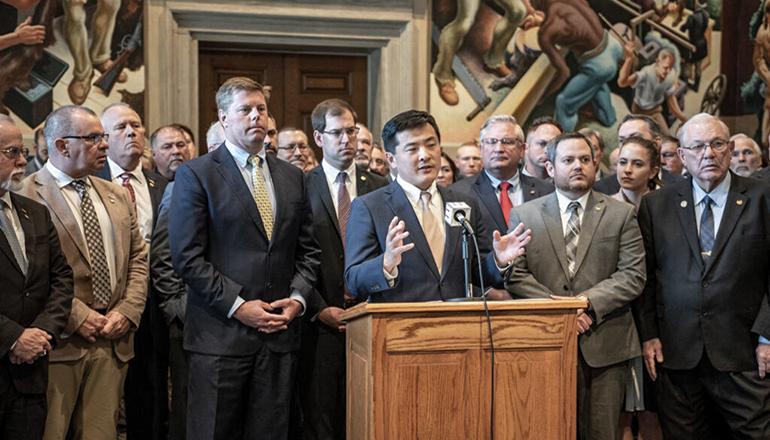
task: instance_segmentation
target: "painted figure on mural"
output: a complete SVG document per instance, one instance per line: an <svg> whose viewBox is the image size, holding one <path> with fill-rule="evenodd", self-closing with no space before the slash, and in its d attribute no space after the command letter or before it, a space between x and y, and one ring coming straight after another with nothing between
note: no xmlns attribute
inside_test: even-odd
<svg viewBox="0 0 770 440"><path fill-rule="evenodd" d="M456 105L459 101L455 86L455 78L452 72L452 60L462 44L465 37L472 25L481 4L481 0L457 0L457 12L455 18L441 30L438 46L438 57L432 71L442 100L449 105ZM483 57L484 69L500 78L512 74L506 63L505 56L506 47L526 15L535 12L528 0L494 0L494 3L504 11L504 15L498 20L495 26L491 47Z"/></svg>
<svg viewBox="0 0 770 440"><path fill-rule="evenodd" d="M765 84L765 91L764 112L762 120L762 142L765 143L765 148L767 148L768 137L770 134L770 90L770 57L770 2L766 1L764 7L764 14L762 18L762 22L757 32L754 40L753 63L757 74Z"/></svg>

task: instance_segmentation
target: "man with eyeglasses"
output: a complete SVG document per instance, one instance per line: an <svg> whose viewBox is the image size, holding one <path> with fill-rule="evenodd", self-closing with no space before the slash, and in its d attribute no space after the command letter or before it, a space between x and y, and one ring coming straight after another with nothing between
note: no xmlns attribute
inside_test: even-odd
<svg viewBox="0 0 770 440"><path fill-rule="evenodd" d="M49 160L41 170L25 179L21 193L47 206L58 232L63 252L72 268L75 282L72 309L60 342L50 354L47 400L49 407L44 436L45 440L64 439L69 429L74 439L116 438L115 414L118 410L129 362L134 356L133 334L139 324L146 300L148 272L147 245L142 236L130 194L124 187L90 176L105 166L107 158L107 136L97 115L89 108L69 105L61 107L52 112L45 121L44 132L49 149Z"/></svg>
<svg viewBox="0 0 770 440"><path fill-rule="evenodd" d="M277 139L277 157L291 164L304 171L308 164L307 150L310 148L308 142L307 135L301 130L294 127L284 127L278 132Z"/></svg>
<svg viewBox="0 0 770 440"><path fill-rule="evenodd" d="M507 115L494 115L485 121L480 130L481 155L483 168L478 175L459 181L450 187L463 194L480 200L480 211L475 213L485 224L485 228L490 236L496 230L502 232L508 231L510 210L514 207L552 192L554 188L552 184L536 178L519 173L519 164L524 156L524 133L514 117Z"/></svg>
<svg viewBox="0 0 770 440"><path fill-rule="evenodd" d="M749 177L762 168L762 160L760 147L753 139L742 133L738 133L730 138L734 145L730 167L733 172L744 177Z"/></svg>
<svg viewBox="0 0 770 440"><path fill-rule="evenodd" d="M28 161L25 172L25 175L29 175L41 169L48 159L48 148L45 141L42 128L37 128L34 133L34 156Z"/></svg>
<svg viewBox="0 0 770 440"><path fill-rule="evenodd" d="M645 243L648 279L640 303L639 327L646 367L657 385L660 422L666 439L707 439L728 438L715 434L720 425L728 425L733 438L766 439L770 436L770 378L765 377L770 366L770 309L767 304L770 291L770 187L762 182L736 175L729 170L733 145L727 126L714 116L702 113L691 118L679 130L680 147L679 153L691 178L664 187L644 197L639 210L639 220Z"/></svg>
<svg viewBox="0 0 770 440"><path fill-rule="evenodd" d="M161 126L153 132L150 137L150 141L152 152L154 163L155 161L156 172L169 181L173 181L176 171L181 164L190 159L189 148L185 149L187 145L183 132L173 125Z"/></svg>
<svg viewBox="0 0 770 440"><path fill-rule="evenodd" d="M71 308L73 283L72 271L62 253L58 236L46 207L26 197L13 193L21 188L28 151L23 145L21 131L8 116L0 114L0 279L3 299L0 303L0 405L0 438L42 440L47 411L46 398L46 386L48 375L49 352L60 343L62 331L67 323Z"/></svg>
<svg viewBox="0 0 770 440"><path fill-rule="evenodd" d="M681 176L684 168L678 153L679 145L679 140L675 137L668 135L661 135L661 146L660 159L662 168L675 176Z"/></svg>
<svg viewBox="0 0 770 440"><path fill-rule="evenodd" d="M384 178L369 172L355 161L360 145L357 141L360 125L356 124L356 112L349 103L339 99L329 99L317 104L311 115L315 142L323 149L323 158L320 165L306 175L308 193L313 213L313 231L322 252L320 258L322 270L318 272L318 281L308 304L302 340L302 359L300 363L300 393L304 414L303 435L304 439L332 440L345 438L346 411L345 406L346 393L345 356L345 324L339 318L344 309L356 304L344 285L344 240L351 202L356 198L388 184Z"/></svg>

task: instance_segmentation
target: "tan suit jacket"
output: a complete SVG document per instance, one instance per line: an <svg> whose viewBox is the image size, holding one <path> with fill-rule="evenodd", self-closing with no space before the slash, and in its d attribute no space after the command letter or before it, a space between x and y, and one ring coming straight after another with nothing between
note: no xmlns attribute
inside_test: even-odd
<svg viewBox="0 0 770 440"><path fill-rule="evenodd" d="M127 189L95 177L89 180L105 206L113 226L116 262L116 282L108 309L118 311L132 323L132 329L125 336L113 342L114 353L124 363L133 358L133 330L138 327L147 296L148 260L148 248L141 235L133 206ZM47 169L43 168L25 179L20 193L47 206L60 238L62 250L73 271L75 294L70 315L63 334L61 342L50 355L51 362L76 360L82 358L91 344L81 337L76 331L86 319L94 301L90 259L85 239L78 226L76 219L55 180Z"/></svg>
<svg viewBox="0 0 770 440"><path fill-rule="evenodd" d="M510 224L515 225L521 222L532 231L532 241L527 245L525 256L517 259L505 286L514 298L547 297L551 294L560 295L584 295L589 299L597 321L591 329L580 337L579 346L585 360L593 368L608 366L641 355L638 335L631 311L631 302L642 293L646 277L644 246L633 205L615 200L593 190L588 198L583 217L576 255L575 276L570 280L562 225L557 196L553 193L517 207L511 211Z"/></svg>

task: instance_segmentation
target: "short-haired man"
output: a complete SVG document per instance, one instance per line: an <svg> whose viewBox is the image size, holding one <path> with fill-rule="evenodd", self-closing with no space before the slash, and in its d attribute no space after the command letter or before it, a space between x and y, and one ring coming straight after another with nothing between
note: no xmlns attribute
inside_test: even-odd
<svg viewBox="0 0 770 440"><path fill-rule="evenodd" d="M151 439L165 437L165 428L167 416L167 357L166 353L168 330L160 315L156 296L148 289L147 300L140 324L136 331L134 342L135 355L129 364L125 382L126 432L128 440ZM159 206L167 182L165 178L154 172L142 170L141 157L146 145L145 130L139 115L126 103L117 103L109 106L102 111L101 122L108 137L107 165L95 174L127 189L131 196L144 241L149 245ZM185 142L185 151L189 148Z"/></svg>
<svg viewBox="0 0 770 440"><path fill-rule="evenodd" d="M355 161L358 166L367 169L371 160L374 140L371 131L362 123L359 122L355 125L360 129L356 137L357 143Z"/></svg>
<svg viewBox="0 0 770 440"><path fill-rule="evenodd" d="M482 165L480 148L476 142L463 143L457 150L457 159L456 163L459 174L458 179L474 176L481 172Z"/></svg>
<svg viewBox="0 0 770 440"><path fill-rule="evenodd" d="M191 128L186 125L178 123L169 124L182 132L188 150L186 156L188 159L192 159L198 157L199 153L198 148L195 143L194 135Z"/></svg>
<svg viewBox="0 0 770 440"><path fill-rule="evenodd" d="M43 132L42 127L35 130L34 135L34 155L31 160L26 164L25 175L29 175L41 169L42 167L48 159L48 149Z"/></svg>
<svg viewBox="0 0 770 440"><path fill-rule="evenodd" d="M595 166L592 146L586 137L578 133L566 133L554 139L548 146L547 171L554 178L555 193L524 204L511 210L511 225L520 222L532 230L532 239L524 256L516 260L506 284L508 292L515 298L547 298L551 296L582 296L588 300L589 308L578 310L577 322L579 334L578 385L578 423L579 439L613 440L618 438L618 420L624 405L624 393L628 380L628 361L640 355L639 340L630 305L642 292L645 279L644 248L633 206L591 190L594 179Z"/></svg>
<svg viewBox="0 0 770 440"><path fill-rule="evenodd" d="M150 136L150 141L156 172L169 181L173 181L177 169L184 162L190 159L190 151L183 132L174 125L168 125L157 128Z"/></svg>
<svg viewBox="0 0 770 440"><path fill-rule="evenodd" d="M524 133L515 118L509 115L495 115L487 119L481 128L479 136L483 169L478 175L461 180L450 188L468 197L480 200L478 216L485 224L485 228L490 237L494 230L503 232L509 229L509 217L511 208L554 191L550 183L519 173L519 164L524 155Z"/></svg>
<svg viewBox="0 0 770 440"><path fill-rule="evenodd" d="M684 168L678 153L679 145L679 140L675 137L668 135L662 135L661 140L660 155L662 168L675 176L681 176Z"/></svg>
<svg viewBox="0 0 770 440"><path fill-rule="evenodd" d="M622 144L625 139L633 136L637 136L654 142L659 149L662 137L659 125L649 115L633 114L628 114L624 118L618 128L618 145ZM617 176L613 174L596 182L593 189L602 193L609 195L617 193L620 189L620 184L618 181ZM659 179L665 184L673 183L682 180L681 176L674 175L668 171L662 168L659 172Z"/></svg>
<svg viewBox="0 0 770 440"><path fill-rule="evenodd" d="M522 170L522 174L542 180L552 182L552 178L548 175L545 165L547 161L547 146L550 141L562 133L562 129L558 122L553 118L548 116L545 116L534 119L530 124L526 133L525 156L525 162Z"/></svg>
<svg viewBox="0 0 770 440"><path fill-rule="evenodd" d="M53 111L46 120L44 131L49 148L49 160L41 170L25 179L22 194L46 205L59 235L63 252L74 274L74 296L71 312L63 333L69 337L62 339L50 354L48 390L47 394L48 410L44 439L64 439L69 429L75 439L92 438L113 438L117 435L115 417L118 410L129 362L134 356L133 334L139 324L146 300L148 275L147 246L137 221L135 209L129 193L125 188L90 175L104 167L107 159L107 136L98 117L92 110L79 106L63 106Z"/></svg>
<svg viewBox="0 0 770 440"><path fill-rule="evenodd" d="M734 145L732 153L730 169L735 173L744 177L749 177L762 168L762 159L760 147L753 139L742 133L739 133L732 136L730 140Z"/></svg>
<svg viewBox="0 0 770 440"><path fill-rule="evenodd" d="M266 152L274 154L277 153L277 138L278 132L276 120L272 114L268 114L268 121L266 134L264 142L264 147ZM224 134L222 134L222 142L224 142Z"/></svg>
<svg viewBox="0 0 770 440"><path fill-rule="evenodd" d="M355 162L359 148L356 135L360 133L354 109L344 100L330 99L317 104L311 115L315 143L323 149L322 164L307 174L308 196L312 207L314 235L322 252L320 259L322 269L318 274L318 281L308 304L306 316L313 318L305 322L302 341L302 361L300 365L300 392L304 418L303 428L304 438L321 439L345 439L346 410L345 376L345 324L338 318L344 309L356 303L344 287L344 240L352 200L388 184L384 178L368 172L365 167Z"/></svg>
<svg viewBox="0 0 770 440"><path fill-rule="evenodd" d="M480 209L474 198L463 195L449 188L439 188L435 182L441 162L440 132L434 118L426 112L410 110L401 113L390 119L383 128L382 139L390 160L398 170L398 178L389 185L354 200L347 228L345 247L345 280L348 288L355 299L382 302L417 301L431 301L464 296L464 280L460 247L460 228L445 227L443 220L445 202L466 202L475 213ZM510 261L524 252L524 248L530 237L521 225L504 237L499 231L489 235L478 217L471 214L470 222L476 233L484 269L484 278L490 286L502 282L499 267L506 267Z"/></svg>
<svg viewBox="0 0 770 440"><path fill-rule="evenodd" d="M287 162L304 171L308 165L308 160L307 152L310 148L307 136L302 130L294 127L284 127L277 133L277 157Z"/></svg>
<svg viewBox="0 0 770 440"><path fill-rule="evenodd" d="M228 440L240 438L287 439L300 344L300 323L296 319L305 309L316 281L319 252L312 231L312 214L302 171L266 152L264 146L268 115L266 101L260 84L246 77L233 77L223 83L216 95L219 120L224 128L226 140L223 147L182 165L176 172L168 229L174 269L188 287L183 346L188 354L189 369L187 439Z"/></svg>
<svg viewBox="0 0 770 440"><path fill-rule="evenodd" d="M388 176L390 171L384 150L380 145L374 144L371 155L371 159L369 167L369 171L384 177Z"/></svg>
<svg viewBox="0 0 770 440"><path fill-rule="evenodd" d="M209 153L215 150L224 143L225 140L223 127L219 121L213 121L209 127L206 134L207 149Z"/></svg>
<svg viewBox="0 0 770 440"><path fill-rule="evenodd" d="M648 279L641 301L639 325L646 367L657 384L659 415L664 437L675 439L712 439L717 426L727 423L733 438L766 439L770 433L770 382L765 378L770 362L770 311L768 305L770 262L770 186L756 180L740 177L728 171L733 147L727 126L716 117L702 113L691 118L679 130L680 154L690 178L655 191L643 198L639 210L639 221L645 243Z"/></svg>
<svg viewBox="0 0 770 440"><path fill-rule="evenodd" d="M59 342L70 313L73 294L73 280L72 271L61 251L58 235L46 207L30 199L11 192L21 188L26 162L27 149L23 147L21 131L8 116L0 114L0 275L3 284L0 305L0 408L0 438L42 440L47 411L46 386L48 379L48 354Z"/></svg>
<svg viewBox="0 0 770 440"><path fill-rule="evenodd" d="M597 181L610 175L611 174L608 167L604 164L603 160L605 147L605 143L602 134L596 130L586 127L584 127L577 131L588 138L594 150L594 154L597 170L595 178Z"/></svg>

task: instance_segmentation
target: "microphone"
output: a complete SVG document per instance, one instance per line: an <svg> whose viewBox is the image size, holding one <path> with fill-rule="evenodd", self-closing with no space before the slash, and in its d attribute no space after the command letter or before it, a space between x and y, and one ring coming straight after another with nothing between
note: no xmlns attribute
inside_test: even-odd
<svg viewBox="0 0 770 440"><path fill-rule="evenodd" d="M464 202L447 202L445 205L445 222L450 226L454 227L461 226L470 234L475 234L468 220L471 214L471 207Z"/></svg>

